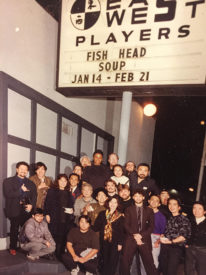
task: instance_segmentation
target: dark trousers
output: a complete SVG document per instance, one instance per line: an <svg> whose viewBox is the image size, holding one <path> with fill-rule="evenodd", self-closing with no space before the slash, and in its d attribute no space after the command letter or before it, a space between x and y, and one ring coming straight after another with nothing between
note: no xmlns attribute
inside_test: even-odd
<svg viewBox="0 0 206 275"><path fill-rule="evenodd" d="M127 237L123 246L123 250L121 259L120 274L123 275L129 275L130 273L130 268L135 254L138 255L138 254L141 256L147 275L154 275L158 274L157 271L156 267L155 267L152 255L152 248L147 244L146 243L140 246L136 243L135 239L131 236Z"/></svg>
<svg viewBox="0 0 206 275"><path fill-rule="evenodd" d="M27 211L22 210L19 216L10 218L10 249L17 249L18 235L19 231L19 227L24 225L24 224L31 216L31 214L26 212Z"/></svg>
<svg viewBox="0 0 206 275"><path fill-rule="evenodd" d="M184 251L186 251L185 258L185 274L188 275L194 275L196 270L198 275L202 275L206 274L206 247L202 247L190 246Z"/></svg>
<svg viewBox="0 0 206 275"><path fill-rule="evenodd" d="M70 271L73 269L77 268L77 264L80 268L80 270L84 271L88 271L88 272L96 274L98 261L97 258L97 257L88 261L83 264L82 264L78 262L74 262L72 257L70 253L66 253L62 255L62 261L67 269Z"/></svg>
<svg viewBox="0 0 206 275"><path fill-rule="evenodd" d="M178 266L184 254L184 247L176 245L168 244L161 244L160 259L160 268L163 274L164 275L172 275L177 274Z"/></svg>
<svg viewBox="0 0 206 275"><path fill-rule="evenodd" d="M55 223L57 224L51 223L49 225L49 229L53 237L56 244L56 249L55 253L57 257L58 258L60 259L62 254L66 253L65 252L66 244L67 240L68 228L69 224L65 222L66 223Z"/></svg>
<svg viewBox="0 0 206 275"><path fill-rule="evenodd" d="M119 252L117 246L117 244L112 243L105 241L103 241L102 246L103 267L101 274L104 275L113 275L117 272L116 271L118 264L119 256Z"/></svg>

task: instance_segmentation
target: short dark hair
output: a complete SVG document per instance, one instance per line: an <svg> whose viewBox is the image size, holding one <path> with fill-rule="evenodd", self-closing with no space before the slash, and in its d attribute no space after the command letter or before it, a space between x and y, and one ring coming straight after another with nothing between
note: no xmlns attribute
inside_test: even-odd
<svg viewBox="0 0 206 275"><path fill-rule="evenodd" d="M124 174L123 166L119 164L117 164L113 166L113 172L116 167L120 167L122 171L122 174Z"/></svg>
<svg viewBox="0 0 206 275"><path fill-rule="evenodd" d="M167 202L167 205L169 205L169 202L172 200L174 200L179 204L177 205L181 207L181 201L178 197L174 196L173 196L169 198Z"/></svg>
<svg viewBox="0 0 206 275"><path fill-rule="evenodd" d="M78 177L78 182L80 179L79 175L75 173L72 173L70 174L68 179L72 178L71 177L71 176L75 176Z"/></svg>
<svg viewBox="0 0 206 275"><path fill-rule="evenodd" d="M81 219L85 219L87 223L89 223L91 226L91 218L87 215L81 215L78 219L78 223L79 223Z"/></svg>
<svg viewBox="0 0 206 275"><path fill-rule="evenodd" d="M35 165L35 173L40 167L44 167L45 171L47 170L47 166L42 162L37 162Z"/></svg>
<svg viewBox="0 0 206 275"><path fill-rule="evenodd" d="M17 169L22 165L26 166L28 169L28 171L30 167L28 163L24 161L21 161L16 164L16 169Z"/></svg>
<svg viewBox="0 0 206 275"><path fill-rule="evenodd" d="M133 196L137 193L145 197L145 193L143 189L142 189L137 188L132 191L132 196Z"/></svg>
<svg viewBox="0 0 206 275"><path fill-rule="evenodd" d="M98 149L94 151L93 156L93 158L95 154L101 154L103 158L103 151L99 149Z"/></svg>
<svg viewBox="0 0 206 275"><path fill-rule="evenodd" d="M195 201L193 204L193 206L197 204L201 205L205 211L206 207L204 203L203 202L203 201L198 200L200 201Z"/></svg>
<svg viewBox="0 0 206 275"><path fill-rule="evenodd" d="M106 187L108 182L112 182L115 186L116 187L117 187L117 183L112 179L111 178L106 181L105 182L105 187Z"/></svg>
<svg viewBox="0 0 206 275"><path fill-rule="evenodd" d="M93 193L93 198L97 199L95 198L98 196L99 192L103 192L108 198L108 194L105 188L101 187L97 188L96 188Z"/></svg>
<svg viewBox="0 0 206 275"><path fill-rule="evenodd" d="M140 166L144 166L147 167L150 172L150 165L147 163L139 163L137 166L137 170Z"/></svg>
<svg viewBox="0 0 206 275"><path fill-rule="evenodd" d="M42 215L44 215L44 210L40 208L36 208L35 210L34 208L33 215L39 214Z"/></svg>
<svg viewBox="0 0 206 275"><path fill-rule="evenodd" d="M169 196L169 191L166 189L162 189L160 192L160 194L164 192L168 193Z"/></svg>
<svg viewBox="0 0 206 275"><path fill-rule="evenodd" d="M157 197L159 200L160 202L160 196L156 194L153 194L149 196L148 201L153 197Z"/></svg>
<svg viewBox="0 0 206 275"><path fill-rule="evenodd" d="M128 163L133 163L134 167L135 170L136 167L135 162L130 160L125 163L125 167L126 167Z"/></svg>

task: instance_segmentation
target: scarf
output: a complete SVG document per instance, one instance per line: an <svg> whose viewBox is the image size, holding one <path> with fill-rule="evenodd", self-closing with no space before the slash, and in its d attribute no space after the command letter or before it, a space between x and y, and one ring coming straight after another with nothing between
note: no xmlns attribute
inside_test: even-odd
<svg viewBox="0 0 206 275"><path fill-rule="evenodd" d="M112 215L109 210L106 210L106 218L107 224L105 225L104 232L104 240L108 240L106 241L111 242L112 240L112 222L116 221L118 219L123 215L116 210Z"/></svg>

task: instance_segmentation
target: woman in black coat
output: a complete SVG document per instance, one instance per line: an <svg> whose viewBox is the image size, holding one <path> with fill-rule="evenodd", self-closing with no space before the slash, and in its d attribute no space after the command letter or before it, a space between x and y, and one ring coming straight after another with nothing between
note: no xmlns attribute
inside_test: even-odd
<svg viewBox="0 0 206 275"><path fill-rule="evenodd" d="M96 218L93 230L100 233L100 257L102 257L103 263L102 267L101 274L106 275L115 275L118 264L120 252L122 248L123 234L123 226L124 220L123 216L118 209L119 209L119 200L117 194L116 196L110 197L106 203L106 210L99 213L98 217Z"/></svg>
<svg viewBox="0 0 206 275"><path fill-rule="evenodd" d="M54 184L48 191L45 202L45 211L47 222L48 222L50 231L56 243L56 254L59 258L63 252L64 253L66 242L66 238L68 231L71 218L72 211L72 198L70 193L69 188L68 178L66 174L59 174Z"/></svg>

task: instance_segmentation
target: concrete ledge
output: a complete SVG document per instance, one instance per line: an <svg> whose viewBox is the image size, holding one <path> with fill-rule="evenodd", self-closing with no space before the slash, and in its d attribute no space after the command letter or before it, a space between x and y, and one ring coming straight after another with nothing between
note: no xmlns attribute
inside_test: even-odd
<svg viewBox="0 0 206 275"><path fill-rule="evenodd" d="M52 261L44 259L40 259L35 261L29 261L24 253L17 251L17 255L13 256L9 254L8 250L1 250L0 253L0 275L16 275L43 274L49 274L49 275L65 273L70 274L62 263L58 261Z"/></svg>

